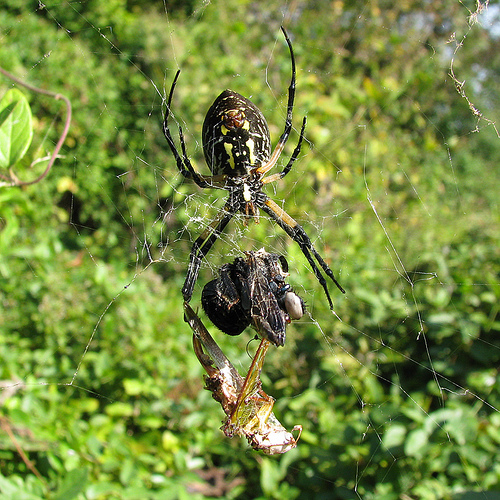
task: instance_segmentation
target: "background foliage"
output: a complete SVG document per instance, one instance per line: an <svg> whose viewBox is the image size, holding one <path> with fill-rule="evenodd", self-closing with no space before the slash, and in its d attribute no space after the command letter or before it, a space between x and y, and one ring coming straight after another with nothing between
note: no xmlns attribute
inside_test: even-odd
<svg viewBox="0 0 500 500"><path fill-rule="evenodd" d="M250 2L165 2L124 1L52 2L9 0L0 2L0 65L36 86L65 94L72 101L74 117L62 157L44 182L21 189L0 190L0 424L0 498L295 498L434 499L496 498L500 491L499 216L498 205L500 141L488 118L499 116L499 40L492 32L470 24L474 3L449 1L445 7L427 2L267 2L265 9ZM268 354L263 385L277 400L276 413L289 428L298 422L305 427L298 448L278 458L266 458L248 450L245 442L225 439L218 430L223 415L202 385L202 373L192 352L190 333L182 320L181 289L191 242L215 208L217 193L202 192L180 177L161 131L162 100L177 68L182 70L174 102L176 118L182 123L194 164L204 166L199 136L204 114L219 91L229 87L251 97L265 113L275 142L283 126L290 61L278 27L284 23L292 37L298 65L298 87L294 125L307 114L307 145L293 170L274 194L311 234L349 294L335 299L338 318L333 317L298 248L265 220L243 232L241 221L233 223L202 272L193 302L198 303L200 287L229 254L262 246L285 253L294 270L290 280L305 299L317 323L306 321L290 326L286 347ZM52 150L60 129L60 103L30 94L35 134L22 175L35 177L28 164ZM242 373L247 365L246 338L230 339L216 337ZM452 65L470 100L486 117L475 116L449 76L454 50L467 34ZM0 95L12 85L1 77ZM297 137L295 131L286 152L291 153Z"/></svg>

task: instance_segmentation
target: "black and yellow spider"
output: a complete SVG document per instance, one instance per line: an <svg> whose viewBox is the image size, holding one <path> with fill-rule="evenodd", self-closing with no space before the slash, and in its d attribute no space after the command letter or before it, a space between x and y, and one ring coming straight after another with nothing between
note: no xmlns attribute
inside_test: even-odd
<svg viewBox="0 0 500 500"><path fill-rule="evenodd" d="M313 256L327 276L345 293L327 264L318 253L304 229L277 204L262 191L263 185L282 179L290 170L300 151L306 123L304 116L298 142L285 168L280 172L265 177L266 173L276 164L290 135L296 83L295 60L291 42L284 28L281 27L290 51L292 74L288 94L287 113L284 130L272 155L268 125L262 113L250 100L231 90L226 90L219 95L208 111L203 124L202 140L205 159L211 171L211 176L200 175L194 169L187 155L182 129L179 125L179 136L182 155L178 150L170 132L168 123L173 95L180 71L176 73L169 95L164 119L163 130L180 172L184 177L192 179L200 188L215 188L227 190L229 194L227 202L217 217L194 242L190 255L190 262L182 293L186 302L190 301L202 260L236 212L243 212L247 218L258 219L258 209L262 209L299 245L325 292L331 309L333 305L325 279L315 262Z"/></svg>

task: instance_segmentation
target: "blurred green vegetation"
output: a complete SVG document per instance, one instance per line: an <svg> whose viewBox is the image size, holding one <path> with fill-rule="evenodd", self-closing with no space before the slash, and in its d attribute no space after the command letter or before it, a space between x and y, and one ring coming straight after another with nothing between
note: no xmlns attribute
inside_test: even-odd
<svg viewBox="0 0 500 500"><path fill-rule="evenodd" d="M491 123L474 115L449 76L450 59L458 41L467 36L454 61L454 70L472 103L488 118L499 116L499 40L480 27L468 25L474 2L447 2L445 6L423 2L267 2L265 8L251 2L152 2L119 0L74 2L3 0L0 11L0 65L34 85L65 94L73 104L73 123L60 158L44 182L24 188L2 188L0 197L0 498L106 499L233 498L444 499L491 498L500 491L499 192L500 141ZM316 322L303 321L290 326L285 348L269 352L262 377L265 391L277 398L276 414L288 428L299 423L305 428L297 449L274 459L250 451L243 440L228 440L218 431L223 413L202 385L202 372L192 351L190 330L182 319L181 288L192 240L221 203L220 194L202 191L180 177L161 130L163 97L178 67L182 69L174 101L174 114L185 130L190 158L206 174L199 137L204 114L217 94L227 86L248 96L264 111L275 142L283 128L290 69L289 55L278 27L284 22L292 38L298 66L294 127L307 114L307 142L290 175L267 191L303 224L348 293L344 298L332 287L339 319L333 316L299 249L266 220L245 230L237 217L208 257L191 303L196 306L201 287L230 253L262 246L286 254L292 269L291 283L306 300ZM34 127L33 144L16 174L35 179L30 162L51 152L61 130L61 103L30 93ZM249 334L236 339L213 333L242 374L250 362L245 350ZM290 154L298 137L295 130L284 153ZM12 85L1 77L0 96Z"/></svg>

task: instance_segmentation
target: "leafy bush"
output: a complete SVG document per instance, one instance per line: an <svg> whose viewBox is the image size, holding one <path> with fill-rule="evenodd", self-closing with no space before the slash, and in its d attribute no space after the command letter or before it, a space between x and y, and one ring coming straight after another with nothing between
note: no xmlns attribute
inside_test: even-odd
<svg viewBox="0 0 500 500"><path fill-rule="evenodd" d="M498 103L480 89L496 88L491 33L469 28L462 2L440 9L414 2L383 8L378 4L300 3L288 23L297 59L298 81L294 125L307 113L307 143L289 176L268 193L305 227L349 294L335 299L336 318L326 307L320 288L298 249L265 217L245 230L237 216L205 262L192 303L196 305L202 284L233 254L263 245L288 256L293 287L305 298L312 318L289 326L286 348L269 351L262 377L264 388L277 399L275 412L288 428L300 423L304 428L298 447L278 458L250 453L244 441L226 439L218 430L223 414L202 386L202 371L192 351L191 334L182 317L181 287L192 241L223 202L221 193L202 192L180 177L161 132L163 97L178 67L183 68L174 100L174 116L185 132L189 155L206 175L199 135L206 108L225 86L249 95L267 117L274 143L283 129L290 62L279 33L283 4L272 2L261 10L245 2L233 2L231 13L220 3L164 5L140 2L30 3L9 0L0 13L0 65L35 85L66 94L73 105L73 121L62 155L49 176L37 185L0 190L0 384L0 498L299 498L430 499L473 498L474 491L489 499L500 490L499 298L498 139L491 124L473 115L448 78L449 36L469 35L456 57L455 70L475 82L473 63L484 70L482 85L466 89L472 99L494 115ZM25 92L33 114L33 142L26 154L30 158L52 150L59 134L59 103ZM250 363L245 349L248 338L228 338L213 334L242 374ZM283 156L291 154L297 137L294 131ZM10 84L0 81L1 96Z"/></svg>

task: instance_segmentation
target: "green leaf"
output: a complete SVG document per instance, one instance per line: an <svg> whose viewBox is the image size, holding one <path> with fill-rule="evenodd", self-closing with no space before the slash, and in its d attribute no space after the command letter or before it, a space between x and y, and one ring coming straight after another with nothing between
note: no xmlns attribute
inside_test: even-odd
<svg viewBox="0 0 500 500"><path fill-rule="evenodd" d="M0 500L9 500L15 498L21 500L41 500L41 496L26 491L26 486L24 483L16 484L14 480L11 480L1 475L0 476Z"/></svg>
<svg viewBox="0 0 500 500"><path fill-rule="evenodd" d="M428 443L428 435L426 431L421 429L417 429L409 433L408 437L405 444L405 452L408 456L415 457L419 457L423 456L424 450Z"/></svg>
<svg viewBox="0 0 500 500"><path fill-rule="evenodd" d="M111 404L106 407L106 413L113 417L128 417L132 415L134 410L132 405L125 403L120 402L116 402Z"/></svg>
<svg viewBox="0 0 500 500"><path fill-rule="evenodd" d="M261 466L261 475L260 480L262 489L266 494L270 495L276 491L282 479L282 474L279 469L279 465L274 461L263 458Z"/></svg>
<svg viewBox="0 0 500 500"><path fill-rule="evenodd" d="M391 448L399 446L403 444L407 432L405 426L401 424L393 424L388 429L385 434L383 438L383 443L386 448Z"/></svg>
<svg viewBox="0 0 500 500"><path fill-rule="evenodd" d="M88 468L82 468L80 469L74 469L68 472L68 473L64 478L61 485L54 496L54 500L70 500L77 497L77 495L83 491L87 483L88 475Z"/></svg>
<svg viewBox="0 0 500 500"><path fill-rule="evenodd" d="M23 157L30 146L33 134L31 109L27 100L23 93L17 89L10 89L4 96L0 102L0 167L8 168L16 163Z"/></svg>

